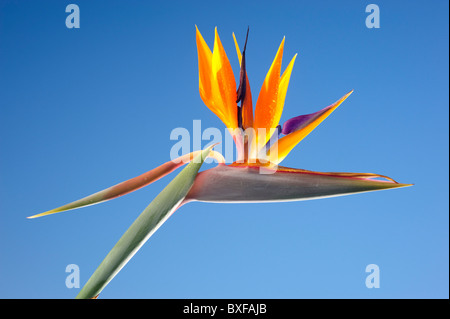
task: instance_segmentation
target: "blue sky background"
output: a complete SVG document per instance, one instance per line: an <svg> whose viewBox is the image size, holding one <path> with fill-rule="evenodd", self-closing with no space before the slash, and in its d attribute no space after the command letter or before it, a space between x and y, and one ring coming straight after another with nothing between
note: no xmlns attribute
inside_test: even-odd
<svg viewBox="0 0 450 319"><path fill-rule="evenodd" d="M30 221L25 217L51 209L135 176L169 160L171 130L179 126L192 130L192 120L201 119L203 128L224 126L204 105L199 97L195 24L212 49L216 25L237 77L239 69L231 34L234 30L242 46L248 24L247 68L255 100L282 37L286 36L283 67L298 53L281 121L322 109L354 88L354 94L287 157L284 166L323 171L377 172L416 186L408 188L312 201L268 204L219 204L193 203L180 208L154 235L101 294L101 298L449 298L449 180L448 1L375 1L380 9L381 29L366 29L365 1L81 1L0 1L0 298L74 298L79 290L65 288L67 264L79 265L82 286L127 228L172 177L165 178L137 192L103 204ZM70 2L80 5L81 29L67 29L65 8ZM380 267L380 289L366 289L366 265L374 263Z"/></svg>

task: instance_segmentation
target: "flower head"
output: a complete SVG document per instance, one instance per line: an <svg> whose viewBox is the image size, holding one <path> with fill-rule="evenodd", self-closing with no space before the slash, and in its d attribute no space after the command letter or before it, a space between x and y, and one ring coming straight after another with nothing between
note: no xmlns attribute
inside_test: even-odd
<svg viewBox="0 0 450 319"><path fill-rule="evenodd" d="M121 196L150 184L173 171L185 163L194 159L150 204L141 214L120 239L94 273L80 292L77 298L96 298L100 292L145 242L177 208L191 201L222 202L257 202L302 200L320 198L409 186L411 184L401 184L386 176L369 173L350 173L318 172L277 166L300 141L304 138L340 105L352 92L348 93L331 105L315 113L294 117L283 124L279 124L296 55L292 59L285 70L281 72L282 60L285 38L281 43L260 90L254 112L249 79L246 69L246 48L248 37L248 30L242 54L233 34L240 65L239 83L237 87L232 69L216 29L213 51L211 51L197 28L196 34L199 74L199 90L201 98L209 109L220 118L232 134L239 153L238 161L227 166L222 155L211 150L213 145L203 151L196 151L164 164L141 175L76 201L37 215L29 217L34 218L95 204ZM218 161L217 167L197 173L206 155L213 157Z"/></svg>
<svg viewBox="0 0 450 319"><path fill-rule="evenodd" d="M199 89L201 98L208 108L220 118L232 134L236 144L241 164L268 162L273 165L279 164L295 146L340 105L353 91L349 92L336 102L320 111L312 114L299 116L289 120L280 126L280 122L290 78L297 55L293 57L283 72L281 68L285 39L283 38L273 61L267 73L257 99L254 112L252 102L252 95L246 68L245 54L248 37L248 30L243 52L241 53L234 32L233 36L240 65L239 87L236 93L236 85L231 66L221 42L216 27L213 52L210 50L197 27L196 29L196 37L198 57L199 77ZM275 138L272 143L268 143L271 138Z"/></svg>
<svg viewBox="0 0 450 319"><path fill-rule="evenodd" d="M294 147L338 107L354 90L346 94L334 103L317 112L292 118L281 125L279 124L292 71L297 55L292 58L285 70L281 72L282 59L285 39L283 38L261 88L253 111L251 90L246 68L246 49L248 38L248 30L242 54L233 32L233 37L240 65L239 86L237 86L233 71L216 28L213 50L212 52L196 26L196 37L198 61L200 97L208 108L221 119L232 135L238 149L238 160L227 166L221 153L212 151L208 154L220 164L216 167L199 173L184 202L193 200L227 202L245 202L311 199L408 186L412 184L401 184L386 176L378 174L364 173L317 172L278 166ZM166 163L139 176L73 202L40 214L29 217L34 218L95 204L124 195L148 185L173 171L195 157L200 151L198 150Z"/></svg>

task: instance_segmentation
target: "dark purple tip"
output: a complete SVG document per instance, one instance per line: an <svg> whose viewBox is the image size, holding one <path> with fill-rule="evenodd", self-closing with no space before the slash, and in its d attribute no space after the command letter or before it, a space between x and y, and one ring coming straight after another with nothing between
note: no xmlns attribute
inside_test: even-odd
<svg viewBox="0 0 450 319"><path fill-rule="evenodd" d="M248 39L249 28L248 26L245 43L242 55L241 62L240 77L240 81L239 86L237 92L237 98L236 103L241 102L241 106L239 107L238 105L238 122L239 128L242 128L242 107L246 92L246 68L245 57L246 47Z"/></svg>

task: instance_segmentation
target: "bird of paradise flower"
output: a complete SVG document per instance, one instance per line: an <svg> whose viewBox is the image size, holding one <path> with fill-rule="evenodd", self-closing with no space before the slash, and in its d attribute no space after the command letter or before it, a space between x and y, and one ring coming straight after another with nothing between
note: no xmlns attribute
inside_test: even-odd
<svg viewBox="0 0 450 319"><path fill-rule="evenodd" d="M233 71L216 29L212 53L196 26L199 79L199 90L201 98L208 108L221 119L233 137L238 153L238 158L234 163L227 165L222 155L212 150L213 146L184 155L136 177L81 199L46 212L28 217L34 218L95 204L121 196L146 186L172 172L186 163L190 162L149 205L116 244L97 269L80 292L76 298L95 298L100 292L156 230L163 224L172 213L184 204L192 201L215 202L262 202L306 200L403 187L413 185L399 183L384 175L368 173L319 172L278 166L292 149L339 106L354 91L351 91L334 103L315 113L295 117L280 125L279 123L296 55L292 59L282 74L281 67L285 38L281 43L264 81L253 112L252 96L246 69L246 49L248 37L248 29L243 51L240 50L233 32L233 36L240 65L239 85L237 88ZM199 172L200 167L207 156L214 158L218 163L217 167Z"/></svg>

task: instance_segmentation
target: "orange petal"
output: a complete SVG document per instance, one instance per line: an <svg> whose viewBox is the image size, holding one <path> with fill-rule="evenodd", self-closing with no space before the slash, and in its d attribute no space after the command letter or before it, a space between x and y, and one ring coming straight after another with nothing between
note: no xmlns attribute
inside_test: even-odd
<svg viewBox="0 0 450 319"><path fill-rule="evenodd" d="M212 104L211 87L211 67L212 53L196 26L196 38L198 57L199 79L199 87L200 95L205 104L210 108Z"/></svg>
<svg viewBox="0 0 450 319"><path fill-rule="evenodd" d="M286 95L292 71L297 55L296 53L281 77L279 85L278 93L277 106L277 110L280 110L280 116L283 109Z"/></svg>
<svg viewBox="0 0 450 319"><path fill-rule="evenodd" d="M266 129L266 136L262 138L261 142L257 143L264 145L270 138L270 128L274 128L278 125L282 111L282 105L280 109L278 102L278 94L280 81L280 77L282 58L285 39L283 38L273 62L267 74L261 89L256 103L254 125L255 130L262 129Z"/></svg>
<svg viewBox="0 0 450 319"><path fill-rule="evenodd" d="M228 128L237 128L237 121L236 84L234 75L231 66L221 42L216 27L215 32L215 36L214 47L212 57L212 78L211 80L212 96L214 100L214 106L220 109L223 115L222 120Z"/></svg>
<svg viewBox="0 0 450 319"><path fill-rule="evenodd" d="M327 117L354 91L352 90L336 102L325 109L309 123L300 129L289 134L281 138L270 148L269 153L269 159L271 163L277 164L281 162L295 146L313 130ZM279 148L275 151L274 148Z"/></svg>
<svg viewBox="0 0 450 319"><path fill-rule="evenodd" d="M239 48L239 46L236 39L234 32L232 34L234 41L237 54L239 62L239 65L241 65L241 63L242 57L241 52Z"/></svg>
<svg viewBox="0 0 450 319"><path fill-rule="evenodd" d="M244 130L247 128L252 128L253 126L253 112L252 99L250 86L248 78L248 76L246 76L246 92L243 103L242 104L242 120Z"/></svg>
<svg viewBox="0 0 450 319"><path fill-rule="evenodd" d="M217 33L217 28L215 32L216 33L213 53L209 48L196 26L196 38L198 55L199 77L199 87L200 95L204 103L212 112L218 116L227 127L233 128L237 126L237 107L235 102L233 106L230 102L236 99L236 86L234 76L230 65Z"/></svg>

